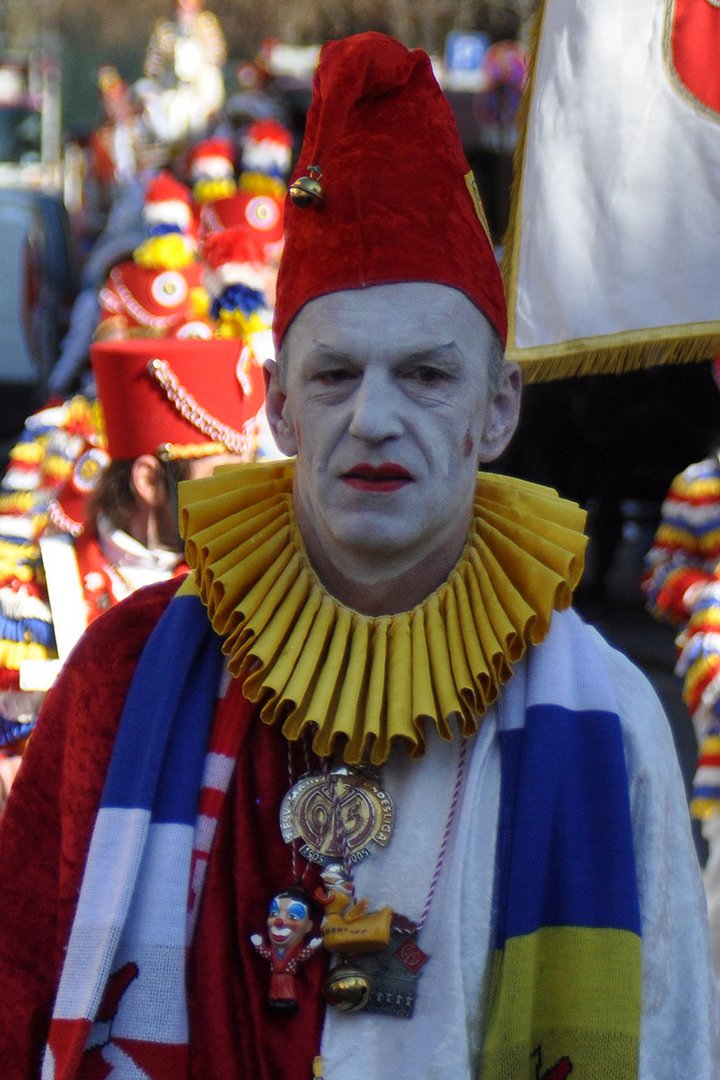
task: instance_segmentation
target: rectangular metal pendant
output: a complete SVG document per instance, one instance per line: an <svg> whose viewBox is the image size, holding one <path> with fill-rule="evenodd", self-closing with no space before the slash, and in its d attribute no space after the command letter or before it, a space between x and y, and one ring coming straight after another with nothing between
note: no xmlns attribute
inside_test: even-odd
<svg viewBox="0 0 720 1080"><path fill-rule="evenodd" d="M381 952L353 957L353 964L362 969L370 979L370 996L364 1011L402 1018L411 1018L414 1011L418 981L422 968L429 958L419 947L416 940L417 934L412 924L396 916L392 929L389 943Z"/></svg>

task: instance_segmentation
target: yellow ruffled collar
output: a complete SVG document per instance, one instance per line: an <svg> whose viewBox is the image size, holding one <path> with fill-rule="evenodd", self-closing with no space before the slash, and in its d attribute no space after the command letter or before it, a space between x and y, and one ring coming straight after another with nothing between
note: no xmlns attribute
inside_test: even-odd
<svg viewBox="0 0 720 1080"><path fill-rule="evenodd" d="M426 725L433 724L441 738L451 739L454 720L463 736L472 735L529 644L537 644L547 635L552 611L566 608L582 573L584 512L549 489L495 474L478 474L472 526L465 550L445 584L410 612L370 618L344 606L324 590L310 565L294 518L292 494L293 462L270 462L223 469L211 477L181 485L181 522L191 574L182 591L199 593L215 631L223 638L230 674L244 680L244 694L261 705L260 718L268 724L281 723L284 736L294 741L310 730L314 752L326 756L340 749L347 764L386 762L395 741L405 742L413 757L424 753Z"/></svg>

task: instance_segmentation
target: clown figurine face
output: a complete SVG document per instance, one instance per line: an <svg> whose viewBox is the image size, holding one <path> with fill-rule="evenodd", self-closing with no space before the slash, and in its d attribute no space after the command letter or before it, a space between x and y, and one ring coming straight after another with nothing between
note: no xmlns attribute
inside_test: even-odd
<svg viewBox="0 0 720 1080"><path fill-rule="evenodd" d="M301 943L312 928L312 923L307 902L291 894L282 893L275 896L270 903L267 922L268 938L272 948L282 956L289 950Z"/></svg>

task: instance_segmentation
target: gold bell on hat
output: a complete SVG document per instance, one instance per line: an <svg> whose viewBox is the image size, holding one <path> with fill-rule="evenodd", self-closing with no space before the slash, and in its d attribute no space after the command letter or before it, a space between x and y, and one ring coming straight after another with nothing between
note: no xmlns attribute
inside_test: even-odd
<svg viewBox="0 0 720 1080"><path fill-rule="evenodd" d="M307 171L309 175L301 176L291 184L289 190L290 198L296 206L303 208L319 204L323 198L323 190L320 180L323 171L316 165L309 165Z"/></svg>

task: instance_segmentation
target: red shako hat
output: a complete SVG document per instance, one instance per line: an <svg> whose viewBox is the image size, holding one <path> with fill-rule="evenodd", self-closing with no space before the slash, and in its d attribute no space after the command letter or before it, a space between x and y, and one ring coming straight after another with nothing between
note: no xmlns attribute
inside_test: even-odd
<svg viewBox="0 0 720 1080"><path fill-rule="evenodd" d="M177 224L183 231L189 227L192 221L192 196L188 187L175 178L168 170L160 171L148 184L143 201L143 217L147 224Z"/></svg>
<svg viewBox="0 0 720 1080"><path fill-rule="evenodd" d="M235 169L235 148L233 143L230 139L223 137L210 137L199 141L190 148L187 158L188 167L193 180L203 177L209 177L215 179L229 176L234 177Z"/></svg>
<svg viewBox="0 0 720 1080"><path fill-rule="evenodd" d="M259 292L263 293L267 280L263 273L263 267L265 262L263 249L249 229L242 226L238 226L210 234L203 247L203 258L205 266L204 284L209 295L214 298L222 294L225 288L233 284L243 284Z"/></svg>
<svg viewBox="0 0 720 1080"><path fill-rule="evenodd" d="M236 227L244 227L254 239L260 255L264 259L276 249L283 239L283 216L282 201L272 194L253 194L245 192L238 193L208 203L201 209L200 220L201 235Z"/></svg>
<svg viewBox="0 0 720 1080"><path fill-rule="evenodd" d="M292 160L293 138L289 129L273 118L253 122L248 128L242 139L242 166L244 170L257 171L276 171L285 176L289 172Z"/></svg>
<svg viewBox="0 0 720 1080"><path fill-rule="evenodd" d="M476 184L464 154L452 112L434 76L428 55L420 50L411 50L385 35L370 32L325 44L320 55L303 143L285 207L285 246L279 272L274 327L278 347L295 315L312 299L336 291L397 282L425 281L448 285L468 295L506 343L507 317L503 286ZM304 206L293 202L293 187L300 180L310 192Z"/></svg>
<svg viewBox="0 0 720 1080"><path fill-rule="evenodd" d="M220 452L224 448L232 452L245 453L254 445L254 420L264 401L264 386L261 366L257 363L248 345L237 339L203 341L170 339L134 339L96 343L90 349L91 361L104 418L108 453L113 460L133 459L142 454L160 453L170 457L199 457L208 452Z"/></svg>

